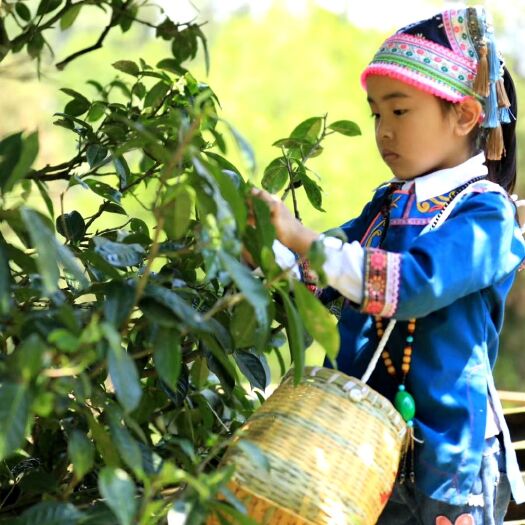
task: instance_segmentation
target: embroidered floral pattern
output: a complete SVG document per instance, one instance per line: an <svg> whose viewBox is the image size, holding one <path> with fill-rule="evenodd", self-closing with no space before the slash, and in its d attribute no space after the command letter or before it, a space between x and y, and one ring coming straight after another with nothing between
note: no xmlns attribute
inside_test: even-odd
<svg viewBox="0 0 525 525"><path fill-rule="evenodd" d="M470 514L464 513L457 517L455 521L453 522L448 518L444 516L438 516L435 521L435 525L475 525L474 517Z"/></svg>
<svg viewBox="0 0 525 525"><path fill-rule="evenodd" d="M299 264L300 270L302 275L302 279L305 285L310 291L316 295L320 294L321 290L322 289L318 289L317 282L318 284L317 275L311 269L309 261L305 259L300 259Z"/></svg>
<svg viewBox="0 0 525 525"><path fill-rule="evenodd" d="M396 311L399 297L401 255L396 253L374 248L365 248L365 274L363 296L363 300L361 310L366 313L383 317L392 317Z"/></svg>
<svg viewBox="0 0 525 525"><path fill-rule="evenodd" d="M471 38L468 28L468 18L466 10L446 10L443 14L444 27L451 45L454 51L476 61L478 57L474 43Z"/></svg>
<svg viewBox="0 0 525 525"><path fill-rule="evenodd" d="M434 213L442 209L444 205L450 201L451 199L457 192L452 191L446 194L436 197L417 203L417 209L422 213Z"/></svg>
<svg viewBox="0 0 525 525"><path fill-rule="evenodd" d="M420 37L408 34L396 34L386 40L370 64L363 73L361 80L364 86L367 77L371 74L380 74L399 79L433 94L454 102L458 102L469 96L476 96L472 88L477 69L476 61L463 54L460 55L445 47Z"/></svg>

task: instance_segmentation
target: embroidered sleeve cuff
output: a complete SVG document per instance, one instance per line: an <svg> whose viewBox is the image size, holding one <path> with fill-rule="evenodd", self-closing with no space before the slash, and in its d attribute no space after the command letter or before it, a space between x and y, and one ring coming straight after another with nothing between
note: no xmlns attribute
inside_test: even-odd
<svg viewBox="0 0 525 525"><path fill-rule="evenodd" d="M365 248L364 267L363 298L361 305L362 312L383 317L392 317L397 310L400 284L400 276L401 254L373 248Z"/></svg>

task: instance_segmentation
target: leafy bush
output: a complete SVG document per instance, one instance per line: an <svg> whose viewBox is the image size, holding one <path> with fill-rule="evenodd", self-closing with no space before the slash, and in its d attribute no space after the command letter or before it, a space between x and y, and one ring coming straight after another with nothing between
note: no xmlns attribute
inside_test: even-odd
<svg viewBox="0 0 525 525"><path fill-rule="evenodd" d="M272 250L274 235L265 203L250 198L251 185L226 156L225 134L230 133L250 160L254 155L243 139L217 112L218 98L209 86L195 79L186 67L201 46L207 56L206 38L197 23L178 25L166 18L155 26L156 36L168 42L172 54L154 66L121 58L112 65L127 81L118 78L106 85L90 80L97 93L96 99L69 87L61 89L70 98L54 122L70 131L78 146L75 156L57 165L33 168L39 150L38 133L22 131L0 141L0 190L4 203L0 215L0 522L18 524L108 524L201 523L212 509L233 522L250 523L242 506L225 487L232 470L218 467L218 461L231 436L264 399L262 393L271 381L266 355L276 353L281 361L287 339L297 381L301 378L305 348L313 336L333 359L338 349L338 334L327 312L306 289L276 264ZM4 2L0 7L0 60L10 53L27 52L39 64L53 26L71 27L84 5L97 5L109 20L95 44L58 62L58 68L101 46L108 33L118 27L125 32L140 22L141 1L41 0L34 14L23 1ZM286 138L275 142L281 154L266 168L262 183L269 190L291 195L297 216L296 192L304 190L312 205L322 211L322 191L306 162L322 152L324 138L335 132L350 136L360 133L356 125L344 120L327 125L326 116L307 119ZM98 211L90 216L58 206L49 195L55 180L99 203ZM47 211L43 213L24 203L32 188L37 188ZM255 273L240 258L243 246L261 270ZM140 217L125 209L130 201L140 205ZM313 248L312 263L319 269L322 259ZM220 492L228 504L216 500Z"/></svg>

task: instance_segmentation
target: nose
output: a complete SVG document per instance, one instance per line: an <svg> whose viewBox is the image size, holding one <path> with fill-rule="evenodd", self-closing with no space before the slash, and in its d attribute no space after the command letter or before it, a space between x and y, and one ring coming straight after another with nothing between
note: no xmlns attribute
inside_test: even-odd
<svg viewBox="0 0 525 525"><path fill-rule="evenodd" d="M377 139L391 139L393 136L393 130L391 124L384 118L378 118L376 122L376 135Z"/></svg>

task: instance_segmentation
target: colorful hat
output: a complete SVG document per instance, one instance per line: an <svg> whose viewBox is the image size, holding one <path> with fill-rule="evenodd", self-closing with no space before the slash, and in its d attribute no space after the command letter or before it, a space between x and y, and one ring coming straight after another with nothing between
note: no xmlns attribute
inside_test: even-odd
<svg viewBox="0 0 525 525"><path fill-rule="evenodd" d="M401 29L385 41L361 76L361 82L365 88L368 75L383 75L405 82L438 97L453 102L459 102L468 97L476 97L484 107L483 127L488 129L486 151L488 160L500 160L504 152L501 124L511 123L510 103L504 85L504 62L497 50L492 26L485 11L481 6L447 10L429 19L412 24Z"/></svg>

